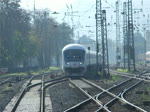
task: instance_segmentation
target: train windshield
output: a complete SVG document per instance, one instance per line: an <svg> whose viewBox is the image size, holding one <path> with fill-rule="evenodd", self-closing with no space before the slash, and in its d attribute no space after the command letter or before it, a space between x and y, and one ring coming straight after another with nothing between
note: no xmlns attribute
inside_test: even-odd
<svg viewBox="0 0 150 112"><path fill-rule="evenodd" d="M79 61L83 62L84 60L85 55L85 51L84 50L80 50L74 49L72 50L66 50L64 53L64 57L66 62L73 61Z"/></svg>

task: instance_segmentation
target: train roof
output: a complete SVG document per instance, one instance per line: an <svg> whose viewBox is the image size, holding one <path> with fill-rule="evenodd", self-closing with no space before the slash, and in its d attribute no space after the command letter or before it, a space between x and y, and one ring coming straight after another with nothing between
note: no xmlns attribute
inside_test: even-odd
<svg viewBox="0 0 150 112"><path fill-rule="evenodd" d="M85 50L87 49L83 46L79 44L69 44L65 46L62 51L70 49L78 49Z"/></svg>
<svg viewBox="0 0 150 112"><path fill-rule="evenodd" d="M82 45L78 44L69 44L65 46L62 50L63 53L65 50L74 49L80 49L86 51L86 52L91 54L96 55L96 51L91 51L91 49L89 53L89 50L87 48ZM101 54L99 53L98 53L99 55Z"/></svg>
<svg viewBox="0 0 150 112"><path fill-rule="evenodd" d="M146 55L150 54L150 51L148 51L147 50Z"/></svg>

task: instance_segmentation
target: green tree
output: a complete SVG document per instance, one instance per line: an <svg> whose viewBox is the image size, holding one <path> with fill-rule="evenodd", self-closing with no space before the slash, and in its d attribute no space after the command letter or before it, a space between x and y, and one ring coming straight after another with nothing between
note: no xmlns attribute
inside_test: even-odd
<svg viewBox="0 0 150 112"><path fill-rule="evenodd" d="M71 35L71 28L65 23L60 24L55 21L54 19L49 16L48 11L44 10L42 11L36 12L35 21L35 31L37 35L40 42L40 46L38 59L41 66L50 66L53 57L56 57L57 65L58 66L60 65L60 61L61 53L62 48L67 44L72 42Z"/></svg>
<svg viewBox="0 0 150 112"><path fill-rule="evenodd" d="M72 42L71 35L71 28L65 23L61 24L57 23L55 19L54 19L49 16L49 12L48 10L44 10L38 11L37 9L34 18L32 14L32 13L25 10L21 8L19 4L20 0L1 0L0 5L0 58L0 67L17 67L21 66L25 67L28 66L32 66L32 60L37 59L40 66L50 66L53 57L57 57L56 59L57 63L59 62L61 55L61 50L64 46L65 45ZM30 21L33 20L35 21Z"/></svg>
<svg viewBox="0 0 150 112"><path fill-rule="evenodd" d="M15 56L16 54L15 50L17 46L16 45L14 37L16 36L16 31L19 32L21 32L22 37L24 37L24 38L28 35L28 31L30 26L30 17L28 13L25 10L21 9L19 4L20 0L1 0L0 5L0 10L1 8L0 15L0 34L1 42L2 50L1 48L2 53L1 58L1 67L7 66L8 67L15 67L16 63L15 65L16 60Z"/></svg>
<svg viewBox="0 0 150 112"><path fill-rule="evenodd" d="M146 47L145 43L145 40L141 33L140 32L136 32L134 37L135 45L135 56L136 60L144 60L145 52L146 50L145 45Z"/></svg>

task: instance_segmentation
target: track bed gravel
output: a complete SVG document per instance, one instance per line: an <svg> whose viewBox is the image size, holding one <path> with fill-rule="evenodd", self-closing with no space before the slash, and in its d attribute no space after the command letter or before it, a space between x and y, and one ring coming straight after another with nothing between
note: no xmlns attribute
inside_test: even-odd
<svg viewBox="0 0 150 112"><path fill-rule="evenodd" d="M19 93L20 90L27 80L26 78L25 80L21 80L20 82L7 83L3 85L0 86L0 112L4 112L3 111L8 103L9 103L14 96L15 95L18 93Z"/></svg>
<svg viewBox="0 0 150 112"><path fill-rule="evenodd" d="M132 109L127 109L127 107L119 102L117 102L108 109L111 110L113 112L139 112Z"/></svg>
<svg viewBox="0 0 150 112"><path fill-rule="evenodd" d="M132 103L140 107L148 112L150 112L150 83L146 82L144 82L132 90L126 93L125 95L125 99L131 103ZM148 101L149 103L148 104L144 106L144 101Z"/></svg>
<svg viewBox="0 0 150 112"><path fill-rule="evenodd" d="M101 106L99 106L94 102L90 102L89 104L84 107L81 107L80 110L75 111L77 112L94 112Z"/></svg>
<svg viewBox="0 0 150 112"><path fill-rule="evenodd" d="M113 86L114 85L115 85L122 82L123 81L127 80L129 78L117 76L115 76L119 79L117 80L89 80L92 82L105 89L107 89Z"/></svg>
<svg viewBox="0 0 150 112"><path fill-rule="evenodd" d="M78 103L82 102L84 100L88 98L76 88L67 81L68 82L65 82L61 83L49 88L50 96L52 103L53 112L62 112L67 109L77 104Z"/></svg>
<svg viewBox="0 0 150 112"><path fill-rule="evenodd" d="M50 99L52 103L52 108L53 112L62 112L67 109L87 99L87 97L75 87L67 81L66 82L60 83L48 88L47 90L50 95ZM128 101L139 106L149 112L150 108L150 104L149 106L143 106L143 102L145 98L149 99L150 97L150 83L141 83L143 84L134 89L130 91L126 94L128 96L126 97L125 97ZM10 83L5 84L2 86L0 86L0 112L4 112L3 111L5 107L10 101L14 95L18 94L23 85L27 80L28 79L26 79L19 82L15 82L11 83L13 85L9 87ZM93 82L98 85L105 89L107 89L119 83L128 79L128 78L117 76L117 80L99 80L101 79L92 80L90 79L91 82ZM110 107L110 109L111 111L116 112L136 112L132 110L130 111L126 108L123 107L121 103L117 103ZM99 107L90 102L90 106L89 108L87 104L88 109L87 109L83 107L79 110L76 112L90 112L95 111ZM58 75L55 77L51 77L51 75L49 75L45 77L48 80L58 77L60 76ZM139 92L143 92L142 94L140 93L139 95ZM90 88L89 92L91 90ZM39 78L41 78L40 76Z"/></svg>

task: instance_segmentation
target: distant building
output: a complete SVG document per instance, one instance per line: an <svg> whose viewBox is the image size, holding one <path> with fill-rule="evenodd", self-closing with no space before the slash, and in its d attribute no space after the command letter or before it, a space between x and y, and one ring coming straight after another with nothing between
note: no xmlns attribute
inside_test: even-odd
<svg viewBox="0 0 150 112"><path fill-rule="evenodd" d="M96 51L96 42L85 35L83 35L80 39L79 37L78 43L86 47L87 49L89 46L91 51Z"/></svg>

